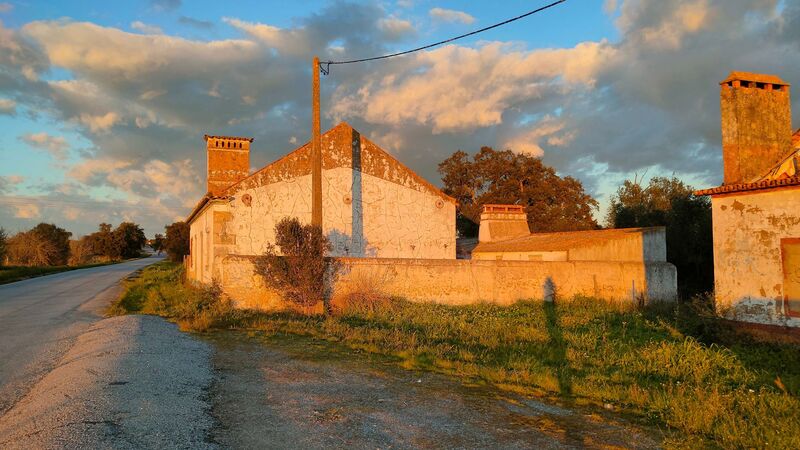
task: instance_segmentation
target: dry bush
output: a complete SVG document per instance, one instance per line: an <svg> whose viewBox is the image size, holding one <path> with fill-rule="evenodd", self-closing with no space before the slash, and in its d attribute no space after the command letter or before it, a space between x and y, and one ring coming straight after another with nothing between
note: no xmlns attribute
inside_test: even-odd
<svg viewBox="0 0 800 450"><path fill-rule="evenodd" d="M334 281L338 273L339 265L336 259L324 256L331 249L331 245L319 226L301 224L297 218L286 218L281 220L275 227L276 245L269 244L265 253L255 261L255 273L263 278L267 286L282 294L283 298L306 311L310 311L322 300L326 314L331 314L330 295Z"/></svg>
<svg viewBox="0 0 800 450"><path fill-rule="evenodd" d="M58 248L52 241L42 238L32 231L19 233L8 240L8 245L7 254L9 265L32 266L48 266L57 264L61 256Z"/></svg>
<svg viewBox="0 0 800 450"><path fill-rule="evenodd" d="M94 261L94 256L85 238L78 240L70 240L69 244L70 248L70 256L68 260L68 265L73 266L88 264Z"/></svg>
<svg viewBox="0 0 800 450"><path fill-rule="evenodd" d="M383 290L383 286L389 281L389 274L385 272L378 273L374 272L359 271L350 275L346 286L344 286L341 292L337 292L337 303L342 313L359 315L366 314L373 314L379 311L385 311L392 308L392 298Z"/></svg>

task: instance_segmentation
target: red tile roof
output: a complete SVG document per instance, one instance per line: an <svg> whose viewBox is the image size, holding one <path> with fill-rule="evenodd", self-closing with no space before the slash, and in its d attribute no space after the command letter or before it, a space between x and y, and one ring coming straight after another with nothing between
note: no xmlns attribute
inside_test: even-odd
<svg viewBox="0 0 800 450"><path fill-rule="evenodd" d="M633 234L659 230L664 227L649 227L647 228L629 228L594 230L563 232L541 233L534 233L526 236L493 242L486 242L480 243L473 249L472 253L491 252L531 252L540 251L544 252L565 251L575 248L594 245L602 241L608 241L625 238Z"/></svg>
<svg viewBox="0 0 800 450"><path fill-rule="evenodd" d="M698 196L723 194L728 193L751 191L800 185L800 176L795 176L781 179L763 180L750 183L744 183L728 185L724 185L712 188L694 191L694 194Z"/></svg>

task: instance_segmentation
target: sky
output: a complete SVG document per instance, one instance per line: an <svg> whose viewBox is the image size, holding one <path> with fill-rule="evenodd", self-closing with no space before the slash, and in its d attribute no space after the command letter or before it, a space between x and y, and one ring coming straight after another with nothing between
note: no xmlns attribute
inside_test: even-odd
<svg viewBox="0 0 800 450"><path fill-rule="evenodd" d="M257 169L310 140L311 57L339 60L374 56L424 45L498 22L543 5L550 1L241 1L0 1L0 226L12 234L43 221L55 223L79 236L94 231L101 222L137 221L150 236L186 216L205 192L205 134L255 137L250 164ZM777 74L789 83L800 82L800 0L570 0L550 10L454 43L402 57L338 67L322 78L323 131L344 120L434 184L441 184L436 165L458 149L473 153L485 145L540 157L561 175L576 177L602 205L595 215L601 221L609 198L625 179L675 175L697 188L719 185L722 171L719 118L719 82L732 70Z"/></svg>

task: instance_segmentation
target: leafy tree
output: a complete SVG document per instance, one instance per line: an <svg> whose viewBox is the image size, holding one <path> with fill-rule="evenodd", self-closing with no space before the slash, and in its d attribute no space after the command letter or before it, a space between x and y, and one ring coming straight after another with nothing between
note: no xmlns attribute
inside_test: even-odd
<svg viewBox="0 0 800 450"><path fill-rule="evenodd" d="M639 180L626 180L612 198L606 220L608 225L615 228L659 226L666 226L667 259L676 266L678 273L679 290L685 297L713 290L713 257L711 206L709 198L694 196L692 187L687 185L677 178L655 177L644 187Z"/></svg>
<svg viewBox="0 0 800 450"><path fill-rule="evenodd" d="M7 251L7 235L4 229L0 227L0 267L4 263Z"/></svg>
<svg viewBox="0 0 800 450"><path fill-rule="evenodd" d="M190 227L186 222L179 221L165 227L166 233L166 239L164 244L164 248L171 261L176 262L182 262L184 256L189 254L189 245Z"/></svg>
<svg viewBox="0 0 800 450"><path fill-rule="evenodd" d="M18 233L8 240L8 247L7 254L10 265L35 266L46 266L59 265L60 258L60 254L59 250L54 242L45 238L31 230Z"/></svg>
<svg viewBox="0 0 800 450"><path fill-rule="evenodd" d="M101 223L97 232L95 232L85 237L87 250L91 255L102 257L109 260L119 258L119 251L115 244L114 236L111 225L107 223Z"/></svg>
<svg viewBox="0 0 800 450"><path fill-rule="evenodd" d="M283 295L286 300L305 308L310 308L323 301L326 314L332 314L332 309L329 298L333 282L338 271L338 265L335 259L324 257L332 249L331 244L319 226L301 224L297 218L286 218L281 220L275 227L276 244L269 243L265 254L256 260L255 273L262 276L266 284Z"/></svg>
<svg viewBox="0 0 800 450"><path fill-rule="evenodd" d="M113 233L114 250L118 257L127 258L131 258L139 256L143 247L146 243L146 237L141 227L135 223L129 222L122 222Z"/></svg>
<svg viewBox="0 0 800 450"><path fill-rule="evenodd" d="M585 192L581 183L572 177L559 177L554 169L543 164L541 159L507 150L498 152L490 147L483 147L473 157L459 150L438 165L444 186L443 191L458 201L457 227L460 236L477 236L481 205L494 203L523 205L527 213L529 228L535 232L585 230L599 228L591 213L598 207L597 202Z"/></svg>
<svg viewBox="0 0 800 450"><path fill-rule="evenodd" d="M48 265L63 265L67 264L70 252L69 241L72 233L65 230L53 224L40 223L30 230L39 240L49 242L53 247L55 252L50 260Z"/></svg>
<svg viewBox="0 0 800 450"><path fill-rule="evenodd" d="M151 242L151 247L152 247L154 251L156 251L159 256L164 248L165 243L165 239L164 235L160 234L155 234L155 235Z"/></svg>

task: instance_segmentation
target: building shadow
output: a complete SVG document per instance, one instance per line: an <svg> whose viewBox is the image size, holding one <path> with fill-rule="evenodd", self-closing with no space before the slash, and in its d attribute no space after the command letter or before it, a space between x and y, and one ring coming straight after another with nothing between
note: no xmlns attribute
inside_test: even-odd
<svg viewBox="0 0 800 450"><path fill-rule="evenodd" d="M554 281L548 276L543 286L544 294L543 309L545 317L546 330L549 338L548 349L548 359L547 364L554 370L559 386L559 392L562 397L570 397L572 394L572 371L567 358L567 343L564 338L562 328L560 324L556 306L557 300L557 290Z"/></svg>
<svg viewBox="0 0 800 450"><path fill-rule="evenodd" d="M364 218L363 211L364 207L363 200L362 157L361 137L359 131L353 130L351 138L352 184L351 209L352 224L351 227L351 247L350 251L352 256L358 256L362 257L367 256L366 251L367 247L364 235Z"/></svg>

